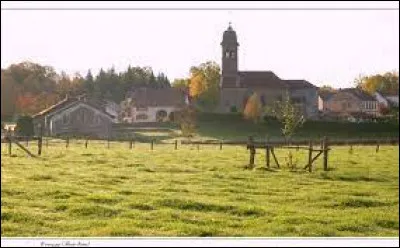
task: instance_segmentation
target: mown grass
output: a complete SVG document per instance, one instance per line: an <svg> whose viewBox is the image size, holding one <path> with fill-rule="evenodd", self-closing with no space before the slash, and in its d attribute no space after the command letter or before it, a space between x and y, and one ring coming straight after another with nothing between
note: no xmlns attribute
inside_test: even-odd
<svg viewBox="0 0 400 248"><path fill-rule="evenodd" d="M138 144L130 151L128 143L112 142L108 150L105 142L90 142L88 148L84 149L84 142L71 141L67 150L65 144L52 141L48 148L44 147L42 157L33 160L14 146L13 157L8 157L6 146L2 145L1 171L1 234L6 237L43 236L47 237L96 236L245 236L254 237L295 236L399 236L399 179L398 146L381 146L379 153L375 153L375 147L355 147L352 155L346 147L333 147L329 159L330 171L323 172L321 159L317 160L315 170L311 174L303 170L307 156L306 152L293 151L298 170L292 171L285 164L286 151L277 149L277 155L282 165L281 169L266 170L263 150L258 152L256 158L257 167L253 170L242 169L248 162L248 152L244 147L224 146L221 152L218 146L201 146L199 151L196 146L180 146L175 150L173 144L155 145L153 152L148 144ZM36 147L30 145L29 149L36 152Z"/></svg>

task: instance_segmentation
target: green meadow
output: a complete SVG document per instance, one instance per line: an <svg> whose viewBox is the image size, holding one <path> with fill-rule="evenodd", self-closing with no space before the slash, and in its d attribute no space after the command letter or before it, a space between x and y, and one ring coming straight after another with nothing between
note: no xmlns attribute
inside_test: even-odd
<svg viewBox="0 0 400 248"><path fill-rule="evenodd" d="M127 142L111 142L109 150L105 142L91 140L87 149L82 141L72 140L69 148L65 149L65 142L52 140L48 147L44 146L42 157L32 159L14 145L12 157L8 155L7 146L2 143L1 172L1 237L87 237L91 236L133 237L137 236L152 237L159 236L200 237L210 236L219 237L277 237L380 236L390 237L399 235L399 146L381 146L377 154L374 147L354 147L353 153L349 153L349 147L332 147L329 158L329 171L323 171L321 157L316 161L314 171L310 173L302 169L306 163L307 152L292 150L297 169L291 170L285 163L287 150L276 149L281 168L266 169L263 150L256 153L256 167L252 170L245 170L249 157L247 149L240 146L224 146L221 151L218 146L179 146L177 151L172 144L156 144L152 151L149 144L136 143L131 151ZM36 147L31 143L29 149L36 153Z"/></svg>

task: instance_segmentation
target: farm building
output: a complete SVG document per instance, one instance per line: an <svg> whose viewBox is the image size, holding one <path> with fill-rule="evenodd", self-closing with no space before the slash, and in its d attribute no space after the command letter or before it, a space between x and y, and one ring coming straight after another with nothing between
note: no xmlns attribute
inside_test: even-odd
<svg viewBox="0 0 400 248"><path fill-rule="evenodd" d="M50 107L33 116L35 135L47 135L51 136L68 135L81 135L102 138L108 137L111 131L112 123L115 123L115 116L107 112L104 106L94 101L88 100L84 97L66 97L65 99Z"/></svg>
<svg viewBox="0 0 400 248"><path fill-rule="evenodd" d="M174 88L162 88L158 89L148 88L137 88L128 93L127 97L121 104L121 110L119 118L119 122L126 123L155 122L162 122L170 120L174 112L178 111L188 104L188 97L185 91Z"/></svg>
<svg viewBox="0 0 400 248"><path fill-rule="evenodd" d="M361 90L354 88L348 88L344 89L340 89L334 92L320 92L318 101L319 109L321 112L323 118L328 117L332 117L334 116L338 119L345 119L351 121L365 120L372 119L379 116L378 107L378 103L376 99L372 96L366 93Z"/></svg>

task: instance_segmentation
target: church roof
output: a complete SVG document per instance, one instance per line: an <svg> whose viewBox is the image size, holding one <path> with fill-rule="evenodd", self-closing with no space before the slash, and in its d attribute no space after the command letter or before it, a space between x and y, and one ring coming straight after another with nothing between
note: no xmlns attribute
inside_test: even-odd
<svg viewBox="0 0 400 248"><path fill-rule="evenodd" d="M274 88L285 89L283 88L292 89L299 89L314 88L318 88L306 80L284 80L280 78L274 73L271 71L243 71L239 73L240 80L242 87L261 87Z"/></svg>
<svg viewBox="0 0 400 248"><path fill-rule="evenodd" d="M286 86L283 82L278 76L271 71L243 71L239 73L240 80L242 87L259 87L278 88L285 88Z"/></svg>
<svg viewBox="0 0 400 248"><path fill-rule="evenodd" d="M317 88L316 86L305 80L284 80L284 81L288 86L291 89L296 89L313 88Z"/></svg>
<svg viewBox="0 0 400 248"><path fill-rule="evenodd" d="M237 37L236 33L232 28L230 24L228 28L228 29L224 31L223 35L223 39L221 44L233 44L238 46L239 45L237 41Z"/></svg>

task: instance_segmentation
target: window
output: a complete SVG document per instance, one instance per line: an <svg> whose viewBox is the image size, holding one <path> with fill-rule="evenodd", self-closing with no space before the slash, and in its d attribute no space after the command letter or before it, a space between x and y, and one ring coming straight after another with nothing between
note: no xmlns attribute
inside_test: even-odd
<svg viewBox="0 0 400 248"><path fill-rule="evenodd" d="M225 58L235 58L235 51L231 51L227 50L225 52Z"/></svg>
<svg viewBox="0 0 400 248"><path fill-rule="evenodd" d="M149 109L146 107L139 107L138 105L137 110L138 111L146 111Z"/></svg>
<svg viewBox="0 0 400 248"><path fill-rule="evenodd" d="M161 110L157 112L156 115L156 120L160 122L165 120L168 115L166 111L165 110Z"/></svg>
<svg viewBox="0 0 400 248"><path fill-rule="evenodd" d="M88 118L86 119L87 123L94 123L94 113L92 113L88 112L86 116Z"/></svg>
<svg viewBox="0 0 400 248"><path fill-rule="evenodd" d="M81 110L82 120L83 123L87 123L87 118L86 111L87 110L83 109Z"/></svg>
<svg viewBox="0 0 400 248"><path fill-rule="evenodd" d="M140 114L136 116L136 120L144 120L148 119L148 116L145 114Z"/></svg>
<svg viewBox="0 0 400 248"><path fill-rule="evenodd" d="M96 115L95 118L95 122L96 124L100 124L101 123L101 119L100 115Z"/></svg>
<svg viewBox="0 0 400 248"><path fill-rule="evenodd" d="M63 115L62 123L64 124L68 124L69 122L69 117L66 113L65 115Z"/></svg>

